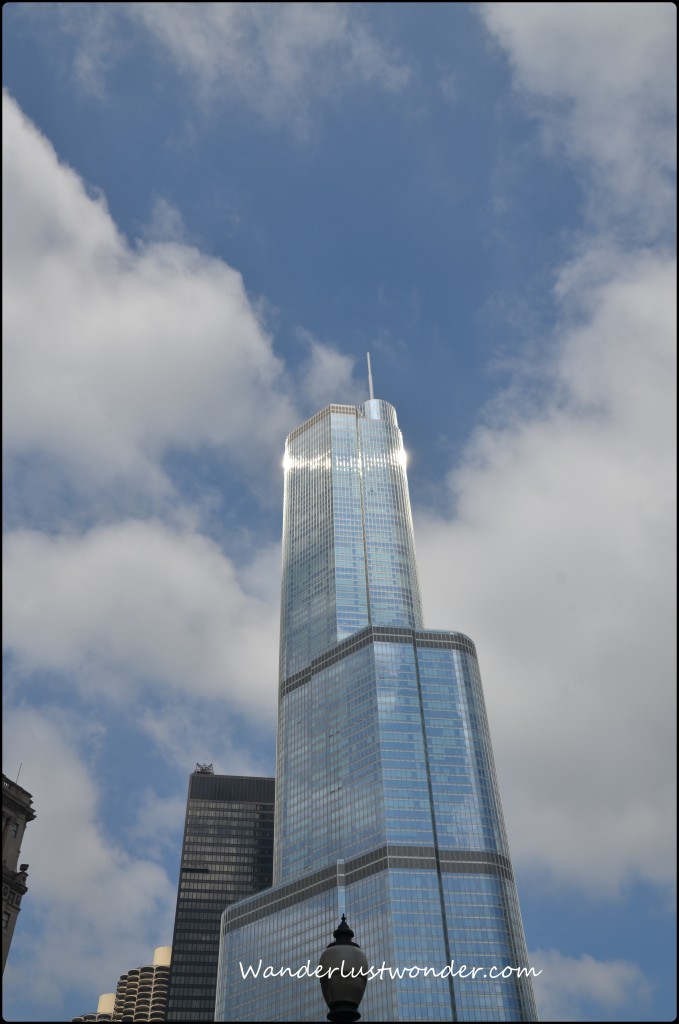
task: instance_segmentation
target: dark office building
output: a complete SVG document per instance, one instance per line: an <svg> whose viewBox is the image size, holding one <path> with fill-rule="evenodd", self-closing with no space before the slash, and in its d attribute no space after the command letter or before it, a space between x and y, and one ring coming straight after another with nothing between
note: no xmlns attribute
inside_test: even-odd
<svg viewBox="0 0 679 1024"><path fill-rule="evenodd" d="M190 777L174 930L167 1021L213 1021L219 948L221 915L226 906L271 886L273 855L274 779L215 775L211 765L198 765Z"/></svg>

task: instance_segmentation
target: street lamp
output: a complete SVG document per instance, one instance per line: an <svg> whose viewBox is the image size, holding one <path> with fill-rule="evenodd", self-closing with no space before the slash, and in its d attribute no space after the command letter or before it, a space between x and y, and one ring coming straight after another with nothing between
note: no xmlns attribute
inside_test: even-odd
<svg viewBox="0 0 679 1024"><path fill-rule="evenodd" d="M366 956L357 943L353 942L354 932L348 927L344 913L340 924L333 934L335 939L323 952L320 958L320 965L323 969L323 975L320 979L323 996L330 1011L327 1015L327 1020L333 1022L355 1022L360 1020L359 1005L364 993L368 978L368 962Z"/></svg>

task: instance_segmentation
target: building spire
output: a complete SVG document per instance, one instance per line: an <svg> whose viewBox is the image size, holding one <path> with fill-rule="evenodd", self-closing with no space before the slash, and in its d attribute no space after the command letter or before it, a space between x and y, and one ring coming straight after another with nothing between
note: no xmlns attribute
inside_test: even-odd
<svg viewBox="0 0 679 1024"><path fill-rule="evenodd" d="M368 374L369 392L370 400L374 400L373 384L371 368L370 353L367 353Z"/></svg>

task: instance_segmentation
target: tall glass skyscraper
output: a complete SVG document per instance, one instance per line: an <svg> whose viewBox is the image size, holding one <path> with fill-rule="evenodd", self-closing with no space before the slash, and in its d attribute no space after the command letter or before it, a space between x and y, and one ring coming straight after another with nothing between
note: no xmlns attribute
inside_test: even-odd
<svg viewBox="0 0 679 1024"><path fill-rule="evenodd" d="M223 915L215 1016L216 1020L317 1021L325 1014L317 978L263 976L265 968L299 970L308 960L312 971L344 911L371 965L386 969L368 985L360 1010L368 1021L513 1021L537 1019L531 981L515 975L490 979L491 969L527 967L527 954L499 798L475 646L464 634L423 629L403 443L393 406L373 398L359 407L330 405L291 433L286 442L279 708L273 888L229 907ZM456 967L479 968L475 977L389 976L389 970L430 967L441 973L454 959Z"/></svg>

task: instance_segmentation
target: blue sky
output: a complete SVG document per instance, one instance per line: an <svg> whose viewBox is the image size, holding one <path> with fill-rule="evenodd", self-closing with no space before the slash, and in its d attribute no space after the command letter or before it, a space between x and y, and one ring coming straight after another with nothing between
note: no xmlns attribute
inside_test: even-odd
<svg viewBox="0 0 679 1024"><path fill-rule="evenodd" d="M426 624L467 632L477 643L531 961L544 971L536 986L542 1019L636 1021L674 1018L675 282L675 6L670 4L7 4L4 15L4 771L32 792L37 813L21 852L30 865L29 885L4 978L5 1019L58 1021L95 1010L97 997L171 938L187 776L199 760L226 774L274 772L283 442L288 431L328 402L367 398L366 351L371 351L376 394L395 404L406 443Z"/></svg>

